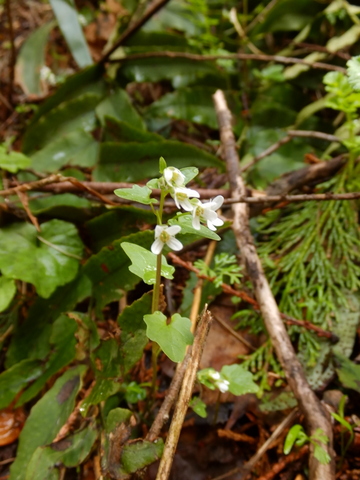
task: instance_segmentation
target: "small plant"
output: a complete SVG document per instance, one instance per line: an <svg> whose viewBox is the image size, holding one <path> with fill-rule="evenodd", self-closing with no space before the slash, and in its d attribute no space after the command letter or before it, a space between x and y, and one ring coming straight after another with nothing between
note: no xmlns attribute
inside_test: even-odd
<svg viewBox="0 0 360 480"><path fill-rule="evenodd" d="M240 283L240 279L242 278L242 274L239 270L239 266L237 261L235 255L230 255L226 253L222 253L214 256L214 263L213 267L209 267L203 260L198 260L194 262L194 266L199 270L200 274L205 275L213 279L213 282L216 287L220 287L223 283L227 283L231 285Z"/></svg>
<svg viewBox="0 0 360 480"><path fill-rule="evenodd" d="M292 449L294 445L301 447L307 443L311 443L314 447L314 456L320 463L325 464L329 463L331 459L329 455L326 451L323 445L326 445L329 441L328 437L325 434L321 429L317 429L312 436L307 436L301 424L295 424L289 431L285 440L284 447L284 452L287 456Z"/></svg>
<svg viewBox="0 0 360 480"><path fill-rule="evenodd" d="M332 417L343 427L340 434L341 438L341 464L340 469L344 459L347 451L354 439L354 431L353 427L345 418L345 405L347 400L347 396L343 395L340 401L338 409L338 413L331 412ZM347 430L350 436L346 444L345 443L345 433Z"/></svg>

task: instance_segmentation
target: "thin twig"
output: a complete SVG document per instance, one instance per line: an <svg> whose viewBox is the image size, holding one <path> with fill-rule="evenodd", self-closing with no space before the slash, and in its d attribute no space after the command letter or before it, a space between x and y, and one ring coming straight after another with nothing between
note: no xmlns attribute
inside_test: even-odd
<svg viewBox="0 0 360 480"><path fill-rule="evenodd" d="M331 332L324 330L308 321L296 319L281 312L280 313L281 318L289 325L294 325L313 331L320 337L328 338L333 343L338 342L339 338ZM252 305L255 310L260 310L260 306L256 300L244 291L234 289L233 287L223 283L221 286L223 292L239 298ZM205 279L211 282L214 282L214 278L201 274L199 270L190 262L185 261L172 252L169 252L168 256L174 263L195 273L200 278Z"/></svg>
<svg viewBox="0 0 360 480"><path fill-rule="evenodd" d="M231 470L220 476L216 477L210 480L222 480L241 471L244 477L248 474L271 446L273 442L279 438L282 433L293 421L299 412L295 407L276 428L272 434L264 443L259 449L253 457L241 467L238 467Z"/></svg>
<svg viewBox="0 0 360 480"><path fill-rule="evenodd" d="M291 141L291 136L287 135L266 149L258 155L253 158L249 163L242 167L240 167L240 172L242 173L253 167L254 165L264 158L270 155L280 148L283 145Z"/></svg>
<svg viewBox="0 0 360 480"><path fill-rule="evenodd" d="M122 45L127 40L141 28L151 17L171 0L154 0L145 12L143 16L128 27L118 40L104 55L101 59L99 63L103 63L107 62L112 53Z"/></svg>
<svg viewBox="0 0 360 480"><path fill-rule="evenodd" d="M109 60L110 63L116 63L149 58L183 58L196 61L212 61L224 59L227 60L249 60L271 62L287 64L298 64L305 65L312 68L330 71L338 71L343 73L347 72L345 68L320 62L316 62L312 63L302 59L277 55L241 53L218 55L203 55L184 52L164 51L162 52L148 52L132 54L113 60ZM107 57L104 61L108 61Z"/></svg>
<svg viewBox="0 0 360 480"><path fill-rule="evenodd" d="M238 246L241 252L244 265L254 288L254 292L267 330L290 387L305 417L309 434L312 435L320 428L328 438L328 443L321 445L330 457L334 459L332 426L325 410L307 382L303 368L295 352L281 318L279 310L265 275L259 258L257 254L249 226L248 210L246 204L234 204L232 208L234 216L233 223L233 228ZM232 118L222 91L218 90L213 97L219 125L221 141L225 157L230 186L233 199L246 194L246 188L239 171L239 159L234 135L232 129ZM310 480L335 480L335 461L325 465L320 463L314 456L314 447L310 445L310 455L309 464Z"/></svg>
<svg viewBox="0 0 360 480"><path fill-rule="evenodd" d="M255 351L256 349L254 346L245 339L229 325L219 317L215 315L212 313L213 318L225 329L235 338L252 351Z"/></svg>
<svg viewBox="0 0 360 480"><path fill-rule="evenodd" d="M191 355L189 363L184 376L182 385L176 405L173 417L168 434L156 478L156 480L167 480L169 476L174 456L181 430L193 389L200 360L211 320L211 315L206 306L199 322L193 344L191 348Z"/></svg>
<svg viewBox="0 0 360 480"><path fill-rule="evenodd" d="M25 183L16 186L0 191L0 196L5 196L16 195L19 191L24 192L34 190L41 190L41 188L47 185L56 183L61 182L68 181L68 178L64 177L59 174L53 174L48 177L33 182Z"/></svg>

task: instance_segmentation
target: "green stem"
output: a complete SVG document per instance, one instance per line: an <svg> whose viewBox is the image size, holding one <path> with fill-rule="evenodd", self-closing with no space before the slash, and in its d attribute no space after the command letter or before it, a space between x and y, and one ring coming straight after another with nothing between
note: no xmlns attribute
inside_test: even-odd
<svg viewBox="0 0 360 480"><path fill-rule="evenodd" d="M153 291L152 304L152 313L153 313L159 309L160 286L161 284L161 269L162 259L162 255L161 253L157 255L156 272L156 278Z"/></svg>

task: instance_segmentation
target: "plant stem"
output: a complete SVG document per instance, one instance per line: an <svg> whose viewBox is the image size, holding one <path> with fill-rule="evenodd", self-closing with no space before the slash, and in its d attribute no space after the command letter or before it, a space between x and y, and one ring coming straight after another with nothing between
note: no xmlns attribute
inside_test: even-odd
<svg viewBox="0 0 360 480"><path fill-rule="evenodd" d="M161 269L162 259L162 255L161 253L157 255L156 272L156 278L153 291L152 304L152 313L153 313L159 309L160 286L161 282Z"/></svg>

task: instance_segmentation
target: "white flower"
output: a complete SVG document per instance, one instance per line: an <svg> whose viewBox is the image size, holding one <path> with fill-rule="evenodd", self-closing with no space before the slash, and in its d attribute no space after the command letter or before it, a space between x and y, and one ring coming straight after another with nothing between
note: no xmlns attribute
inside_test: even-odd
<svg viewBox="0 0 360 480"><path fill-rule="evenodd" d="M223 196L219 195L209 202L204 204L199 201L194 205L193 211L193 215L192 224L194 229L199 230L200 228L200 221L205 222L206 220L209 229L216 232L216 227L222 226L224 222L219 218L216 212L222 205L224 200Z"/></svg>
<svg viewBox="0 0 360 480"><path fill-rule="evenodd" d="M174 200L178 209L183 208L183 210L190 212L194 209L194 205L190 202L189 198L194 197L199 198L200 194L195 190L183 187L175 187L171 193L170 193Z"/></svg>
<svg viewBox="0 0 360 480"><path fill-rule="evenodd" d="M165 181L169 187L183 187L185 183L185 177L182 172L178 169L174 167L167 167L166 169L165 167L163 174Z"/></svg>
<svg viewBox="0 0 360 480"><path fill-rule="evenodd" d="M216 380L220 380L221 376L220 378L220 373L216 371L210 372L209 370L209 374L208 374L211 379Z"/></svg>
<svg viewBox="0 0 360 480"><path fill-rule="evenodd" d="M170 227L157 225L155 228L155 240L151 247L151 252L157 255L160 254L165 244L171 249L176 251L180 250L184 247L181 242L174 237L181 231L181 227L177 225L171 226Z"/></svg>
<svg viewBox="0 0 360 480"><path fill-rule="evenodd" d="M223 393L227 391L228 391L230 382L229 381L224 379L225 380L223 380L216 382L216 387Z"/></svg>

